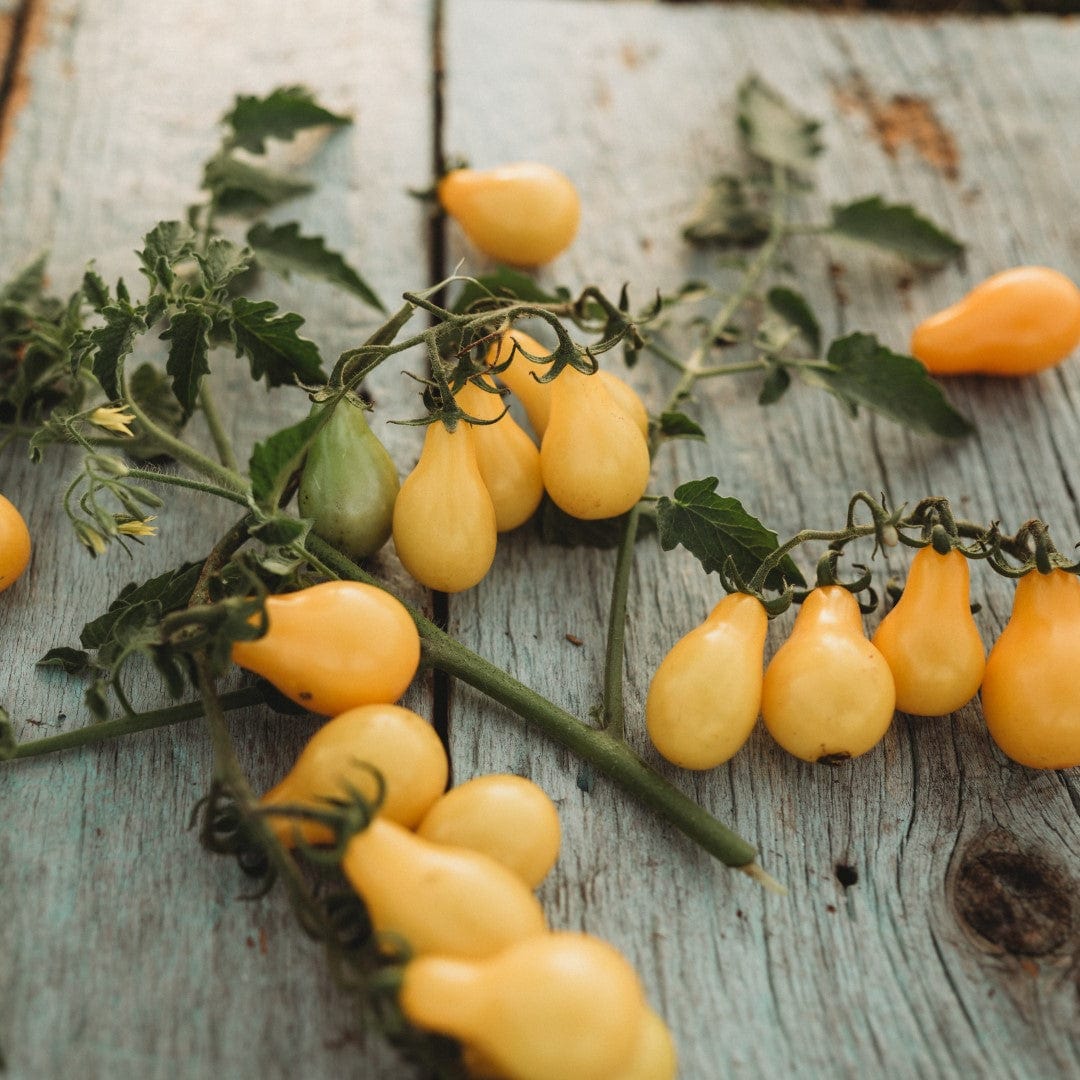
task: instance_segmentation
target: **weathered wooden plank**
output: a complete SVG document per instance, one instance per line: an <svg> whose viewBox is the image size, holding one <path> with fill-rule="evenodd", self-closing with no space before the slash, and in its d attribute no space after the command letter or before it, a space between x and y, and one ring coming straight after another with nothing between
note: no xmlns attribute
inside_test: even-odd
<svg viewBox="0 0 1080 1080"><path fill-rule="evenodd" d="M364 1037L349 999L331 984L317 949L305 941L280 894L255 904L236 901L247 885L233 864L204 855L185 825L210 776L207 739L199 724L7 768L0 777L0 889L5 915L0 933L0 1041L13 1079L67 1076L338 1076L363 1070L372 1077L401 1075L401 1065L380 1040ZM354 113L356 125L327 144L309 166L321 193L283 209L281 221L295 216L361 267L390 306L402 290L427 283L423 209L405 191L430 175L431 128L429 6L389 0L360 7L337 0L291 5L197 3L183 8L52 0L23 69L27 97L10 115L10 135L0 167L0 275L6 276L38 250L50 249L52 282L59 292L74 287L91 255L107 280L122 274L139 289L133 250L156 220L180 216L197 194L201 164L217 145L216 121L238 93L265 93L276 85L304 82L330 107ZM52 454L35 470L11 447L0 456L0 488L20 503L38 543L29 575L2 597L0 697L26 739L87 721L78 684L31 666L50 645L76 642L81 623L103 609L125 581L146 577L201 552L235 511L177 499L160 516L161 535L126 559L119 551L93 562L78 548L57 501L74 458ZM305 413L308 403L300 393L264 393L227 356L216 356L218 393L243 460L253 441ZM272 295L309 318L305 329L330 361L371 331L373 312L330 288L295 282ZM284 772L314 723L251 712L233 721L238 744L256 785L266 786ZM373 381L372 392L396 416L413 407L400 375L389 371ZM402 461L412 449L396 428L379 429ZM430 708L423 685L408 700L422 712ZM143 702L159 699L149 680L134 691Z"/></svg>
<svg viewBox="0 0 1080 1080"><path fill-rule="evenodd" d="M664 770L675 782L761 847L762 863L791 889L781 900L714 865L603 782L582 793L577 763L469 692L454 689L450 740L459 776L506 769L534 776L561 805L565 850L543 893L554 926L584 927L615 942L631 956L679 1040L685 1077L713 1077L733 1067L745 1075L853 1076L879 1066L892 1075L1059 1075L1078 1069L1074 887L1080 867L1076 771L1039 775L1010 764L992 747L975 704L938 722L900 717L879 749L836 772L787 759L761 730L731 764L706 775ZM481 166L517 159L540 159L564 168L582 189L585 211L580 239L544 277L573 286L629 282L639 298L717 270L711 259L686 250L677 233L710 176L737 167L731 98L741 77L755 69L823 124L829 154L798 211L819 220L831 203L874 193L913 203L969 241L965 264L912 284L904 268L877 255L806 241L791 246L800 284L832 333L863 328L902 350L913 325L991 272L1020 262L1043 262L1080 278L1071 196L1076 160L1079 27L1056 20L986 22L834 17L745 7L451 0L447 7L445 146ZM874 417L849 422L834 403L798 387L773 409L759 410L754 380L714 385L701 394L708 444L676 446L656 466L655 491L669 491L675 478L719 474L722 488L786 536L803 525L836 526L854 490L884 491L896 502L945 493L966 516L1015 526L1032 512L1045 516L1063 545L1080 531L1072 488L1079 373L1075 362L1022 384L956 379L948 392L979 424L981 434L959 445L912 436ZM451 604L451 627L479 650L580 715L598 703L611 553L541 549L532 535L502 540L492 577ZM703 617L720 592L687 557L659 554L649 541L640 544L632 591L626 679L632 742L649 755L640 720L648 679L669 646ZM1043 924L1031 956L1016 945L1031 918L1003 904L1005 868L1011 866L1060 917ZM1011 586L976 569L973 584L982 634L990 642L1007 617ZM970 927L972 910L991 911L1002 923L992 942ZM467 272L483 265L452 228L450 262L465 256ZM633 380L651 393L671 384L665 373L635 369ZM876 561L878 584L905 567L902 554ZM982 850L996 851L997 876L974 873ZM790 614L769 635L774 650L790 624Z"/></svg>

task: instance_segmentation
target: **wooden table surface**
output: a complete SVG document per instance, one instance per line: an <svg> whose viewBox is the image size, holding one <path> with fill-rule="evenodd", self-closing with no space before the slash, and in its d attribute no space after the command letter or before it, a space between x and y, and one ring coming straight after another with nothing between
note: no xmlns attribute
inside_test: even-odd
<svg viewBox="0 0 1080 1080"><path fill-rule="evenodd" d="M1080 21L1034 17L979 21L827 15L744 6L588 0L401 0L148 4L140 0L0 0L0 279L45 249L56 291L73 289L91 257L105 278L138 278L133 252L146 230L196 199L200 169L233 96L300 82L357 121L312 159L321 194L285 209L345 253L389 300L454 268L486 268L453 226L436 266L426 208L406 192L430 184L436 145L483 165L530 157L562 167L581 189L585 210L579 239L542 279L616 290L626 280L640 297L725 271L681 241L680 229L706 181L737 164L732 99L740 79L756 70L822 124L828 153L798 213L819 218L829 205L873 193L913 203L967 242L965 261L925 278L878 254L808 239L791 247L799 283L833 334L863 328L902 352L913 324L992 272L1017 263L1047 263L1080 280ZM564 854L540 893L552 925L598 933L626 951L676 1036L686 1080L726 1076L1042 1077L1080 1075L1080 774L1030 771L1008 761L989 741L977 703L938 721L899 716L879 748L841 769L813 768L783 754L761 730L730 764L700 775L663 767L675 783L757 845L763 866L789 888L782 898L712 861L601 778L585 793L573 757L470 690L454 687L445 706L455 778L504 770L533 776L560 806ZM12 1080L70 1077L401 1077L409 1072L378 1038L364 1034L279 894L245 903L235 864L203 854L185 823L209 779L209 742L198 723L0 769L0 1042ZM709 474L780 534L839 524L854 490L884 491L894 503L942 493L974 520L1045 518L1064 550L1079 536L1080 357L1021 383L959 378L947 390L980 430L962 442L913 435L866 413L853 423L828 396L797 387L776 407L758 408L756 381L724 380L702 394L707 443L681 443L660 457L653 489ZM170 504L153 542L91 562L66 527L56 494L76 459L53 453L36 469L12 446L0 455L0 488L20 502L38 543L28 576L0 598L0 698L24 739L87 722L78 681L32 666L49 646L69 643L123 585L180 562L230 519L199 501ZM490 577L448 604L451 631L579 716L598 701L611 552L545 547L525 529L502 540ZM640 544L631 586L626 686L632 743L654 761L642 728L643 696L660 657L715 603L720 589L686 553L663 555L651 541ZM224 361L218 375L233 437L244 447L306 410L304 395L265 392ZM309 318L305 329L331 359L372 328L370 309L297 280L274 295ZM232 721L255 785L267 785L285 770L315 722L252 711ZM980 630L989 643L1007 619L1012 585L980 570L972 576ZM371 384L382 417L415 415L414 389L397 372L379 371ZM378 430L404 469L418 453L417 430L386 425ZM654 401L671 385L669 372L643 364L630 377ZM874 561L879 582L907 565L896 551ZM406 701L427 716L435 706L424 683ZM782 640L790 614L770 633L770 651Z"/></svg>

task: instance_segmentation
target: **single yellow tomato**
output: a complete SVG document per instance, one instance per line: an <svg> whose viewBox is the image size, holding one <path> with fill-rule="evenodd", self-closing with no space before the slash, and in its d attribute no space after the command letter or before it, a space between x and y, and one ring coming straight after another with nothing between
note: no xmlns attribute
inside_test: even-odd
<svg viewBox="0 0 1080 1080"><path fill-rule="evenodd" d="M287 806L325 807L330 800L347 800L350 787L370 802L379 792L379 781L371 770L375 769L381 779L383 799L378 812L387 819L413 829L445 790L449 771L446 751L432 725L413 711L394 704L372 704L351 709L332 718L311 737L288 774L259 800L262 807ZM297 834L313 845L333 842L332 830L318 822L270 814L267 820L282 844L291 847Z"/></svg>
<svg viewBox="0 0 1080 1080"><path fill-rule="evenodd" d="M561 830L556 807L544 791L529 779L510 774L490 774L471 779L453 788L432 804L417 828L418 835L434 843L468 848L487 854L516 873L531 888L538 886L555 863L560 848Z"/></svg>
<svg viewBox="0 0 1080 1080"><path fill-rule="evenodd" d="M446 212L457 221L471 242L486 255L499 261L521 266L537 266L551 261L568 247L577 233L581 210L580 199L573 183L565 174L547 165L529 162L520 162L484 170L462 168L451 170L439 180L436 190L438 201Z"/></svg>
<svg viewBox="0 0 1080 1080"><path fill-rule="evenodd" d="M881 740L894 717L895 687L890 669L881 653L865 636L858 602L851 592L837 584L814 588L800 607L790 636L773 657L764 674L761 714L770 735L788 752L808 762L836 762L868 752Z"/></svg>
<svg viewBox="0 0 1080 1080"><path fill-rule="evenodd" d="M747 741L759 715L763 681L763 657L769 617L759 599L744 593L733 593L716 604L706 621L679 640L666 655L651 680L646 702L646 726L653 744L666 759L686 769L710 769L730 759Z"/></svg>
<svg viewBox="0 0 1080 1080"><path fill-rule="evenodd" d="M962 707L977 694L985 668L985 650L970 608L969 570L966 558L955 549L945 556L929 545L916 552L900 599L879 625L872 639L890 667L896 688L896 708L917 716L944 716Z"/></svg>
<svg viewBox="0 0 1080 1080"><path fill-rule="evenodd" d="M267 597L265 608L268 626L262 638L233 643L232 659L240 666L264 677L291 700L315 713L333 716L359 705L394 702L406 691L419 666L420 642L415 622L403 604L381 588L353 581L329 581L290 593Z"/></svg>
<svg viewBox="0 0 1080 1080"><path fill-rule="evenodd" d="M26 569L30 560L32 547L30 534L25 521L16 507L0 493L0 591L7 589L19 578Z"/></svg>
<svg viewBox="0 0 1080 1080"><path fill-rule="evenodd" d="M614 1080L630 1065L648 1009L638 977L627 961L609 944L581 933L557 932L527 938L486 959L469 961L439 956L423 956L406 965L399 998L405 1017L417 1027L456 1038L475 1048L480 1057L503 1076L523 1080Z"/></svg>
<svg viewBox="0 0 1080 1080"><path fill-rule="evenodd" d="M1034 570L1018 580L1010 619L990 651L981 691L983 713L991 735L1003 752L1013 760L1031 768L1058 770L1080 766L1080 695L1077 691L1076 671L1080 662L1080 578L1057 568L1046 575Z"/></svg>
<svg viewBox="0 0 1080 1080"><path fill-rule="evenodd" d="M935 375L972 374L1022 377L1062 362L1080 343L1080 288L1062 273L1042 266L1020 266L991 276L954 304L920 323L913 334L909 351Z"/></svg>

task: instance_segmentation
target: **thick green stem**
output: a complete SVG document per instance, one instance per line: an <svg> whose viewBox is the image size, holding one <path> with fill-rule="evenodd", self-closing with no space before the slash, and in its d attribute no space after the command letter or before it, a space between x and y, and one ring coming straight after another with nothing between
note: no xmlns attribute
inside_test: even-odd
<svg viewBox="0 0 1080 1080"><path fill-rule="evenodd" d="M627 599L641 504L634 506L628 514L618 551L610 603L604 668L603 729L614 738L622 740L625 736L625 707L623 691L623 679Z"/></svg>
<svg viewBox="0 0 1080 1080"><path fill-rule="evenodd" d="M216 399L205 377L199 389L199 399L205 421L222 465L233 472L239 474L240 468L216 403Z"/></svg>
<svg viewBox="0 0 1080 1080"><path fill-rule="evenodd" d="M40 756L58 751L85 746L202 717L205 713L202 701L194 701L158 710L130 714L119 718L85 726L44 738L19 743L10 761ZM258 705L264 702L263 694L258 687L248 687L220 695L219 702L222 710L230 710Z"/></svg>
<svg viewBox="0 0 1080 1080"><path fill-rule="evenodd" d="M511 710L609 777L701 846L704 850L729 866L742 867L755 861L756 852L753 846L717 820L669 783L633 752L623 740L589 726L433 627L435 634L421 626L424 655L427 662L473 687Z"/></svg>
<svg viewBox="0 0 1080 1080"><path fill-rule="evenodd" d="M138 468L129 468L124 477L142 480L148 482L184 488L218 496L243 506L249 505L244 493L233 488L227 488L207 482L163 471Z"/></svg>
<svg viewBox="0 0 1080 1080"><path fill-rule="evenodd" d="M694 803L637 756L623 740L590 726L509 675L500 668L468 649L417 611L411 610L422 640L425 660L503 705L602 772L726 865L737 867L758 876L753 846ZM338 576L378 585L382 584L319 538L310 535L307 542L320 562Z"/></svg>

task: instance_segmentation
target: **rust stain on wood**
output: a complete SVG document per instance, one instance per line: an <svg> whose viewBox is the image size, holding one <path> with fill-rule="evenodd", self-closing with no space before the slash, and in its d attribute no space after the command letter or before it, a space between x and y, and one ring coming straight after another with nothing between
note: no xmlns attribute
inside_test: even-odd
<svg viewBox="0 0 1080 1080"><path fill-rule="evenodd" d="M24 0L22 8L9 18L0 21L0 163L3 162L9 138L14 126L14 118L30 97L29 61L34 51L44 41L47 0Z"/></svg>
<svg viewBox="0 0 1080 1080"><path fill-rule="evenodd" d="M856 74L845 83L834 88L834 98L841 111L863 115L869 123L872 134L886 155L894 159L901 149L908 146L928 165L951 181L959 178L960 155L954 138L941 122L930 102L920 96L909 94L896 94L886 100L880 98L862 75Z"/></svg>

